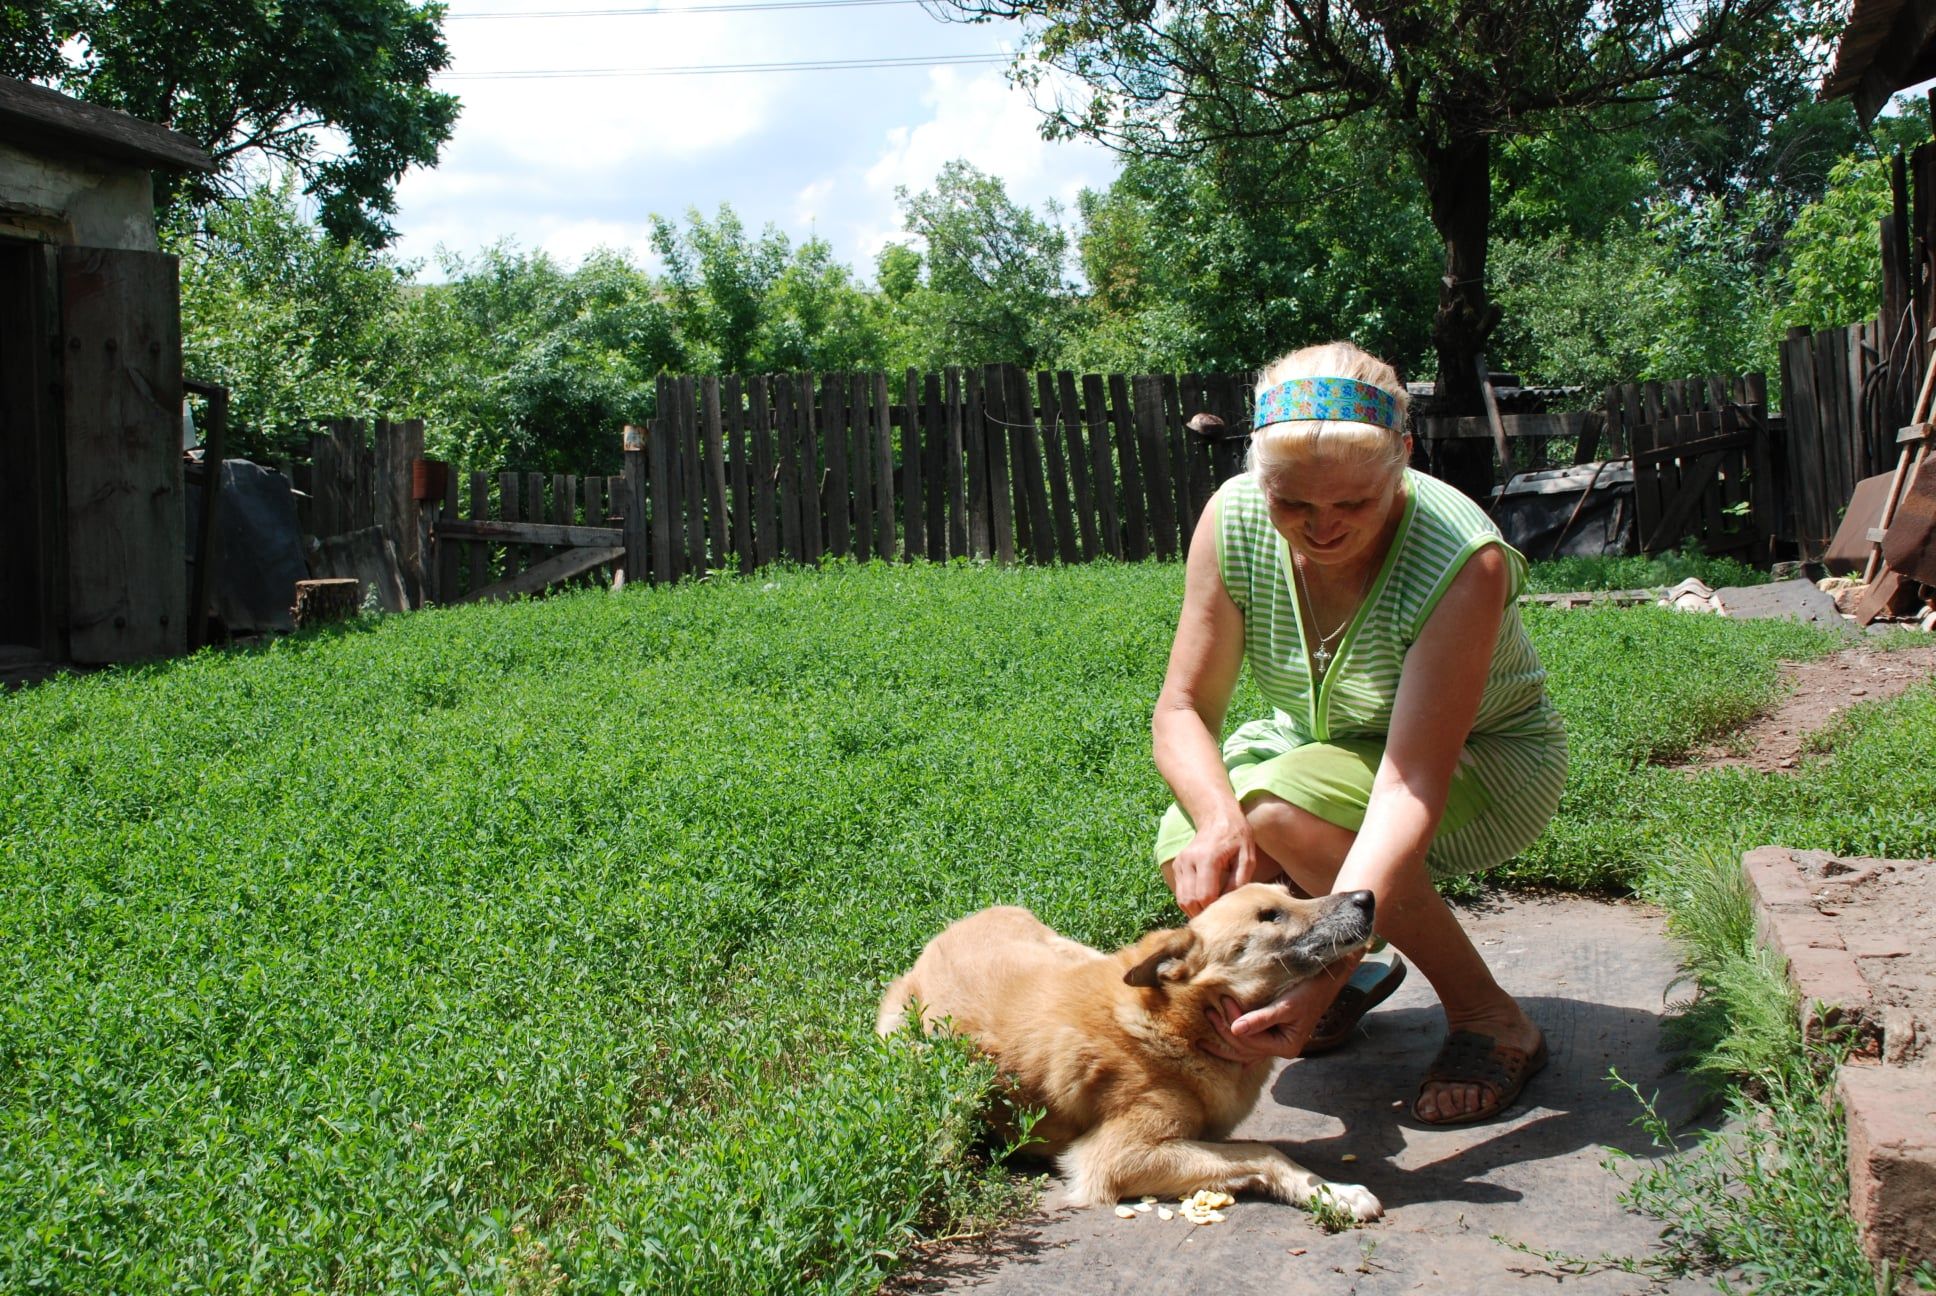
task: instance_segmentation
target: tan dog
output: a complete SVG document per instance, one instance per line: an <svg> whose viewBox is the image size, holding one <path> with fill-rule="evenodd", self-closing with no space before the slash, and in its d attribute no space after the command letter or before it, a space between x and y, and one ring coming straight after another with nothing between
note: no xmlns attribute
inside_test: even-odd
<svg viewBox="0 0 1936 1296"><path fill-rule="evenodd" d="M958 921L929 943L912 969L887 987L876 1028L885 1035L901 1027L910 1001L919 1002L924 1029L944 1024L972 1040L1011 1078L1019 1105L1044 1110L1029 1150L1060 1159L1073 1205L1110 1204L1125 1196L1183 1197L1203 1188L1233 1193L1251 1188L1300 1205L1322 1190L1362 1221L1381 1214L1379 1201L1362 1186L1328 1183L1265 1143L1222 1141L1254 1106L1271 1066L1268 1059L1246 1065L1218 1058L1198 1046L1215 1035L1204 1011L1226 996L1255 1009L1368 943L1372 934L1372 894L1362 891L1316 900L1296 899L1279 886L1253 883L1224 895L1181 928L1155 932L1111 955L1060 936L1021 907L993 907Z"/></svg>

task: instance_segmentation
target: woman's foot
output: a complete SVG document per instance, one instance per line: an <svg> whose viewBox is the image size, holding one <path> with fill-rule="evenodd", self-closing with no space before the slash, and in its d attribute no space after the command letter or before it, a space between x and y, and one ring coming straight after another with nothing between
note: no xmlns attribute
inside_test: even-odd
<svg viewBox="0 0 1936 1296"><path fill-rule="evenodd" d="M1426 1074L1412 1112L1423 1123L1438 1125L1460 1124L1489 1119L1515 1101L1527 1080L1546 1064L1546 1045L1541 1031L1512 1000L1496 1011L1448 1022L1448 1039Z"/></svg>

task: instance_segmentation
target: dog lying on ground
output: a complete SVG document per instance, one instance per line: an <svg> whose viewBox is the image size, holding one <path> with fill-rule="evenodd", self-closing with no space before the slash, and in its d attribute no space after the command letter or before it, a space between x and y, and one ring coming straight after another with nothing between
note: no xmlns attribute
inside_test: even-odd
<svg viewBox="0 0 1936 1296"><path fill-rule="evenodd" d="M1222 1141L1254 1106L1270 1068L1269 1059L1243 1064L1219 1058L1198 1046L1215 1035L1204 1010L1227 996L1250 1009L1261 1006L1372 939L1373 896L1368 890L1306 901L1277 886L1255 882L1225 894L1181 928L1158 931L1111 955L1060 936L1022 907L989 908L953 924L928 944L911 970L887 987L877 1017L877 1031L888 1035L904 1023L910 1003L918 1003L924 1030L945 1026L975 1042L1009 1076L1018 1106L1042 1110L1029 1151L1058 1158L1068 1180L1070 1205L1108 1205L1126 1196L1184 1197L1200 1189L1261 1192L1301 1205L1322 1190L1362 1221L1382 1214L1377 1198L1361 1186L1326 1182L1266 1143Z"/></svg>

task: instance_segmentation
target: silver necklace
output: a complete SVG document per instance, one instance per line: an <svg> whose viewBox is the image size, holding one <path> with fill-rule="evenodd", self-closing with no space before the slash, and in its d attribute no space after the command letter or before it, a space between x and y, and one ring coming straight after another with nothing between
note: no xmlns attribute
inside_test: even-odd
<svg viewBox="0 0 1936 1296"><path fill-rule="evenodd" d="M1378 565L1373 564L1344 619L1329 633L1320 635L1316 648L1310 655L1317 677L1323 677L1335 655L1329 649L1330 643L1344 632L1356 615ZM1293 553L1293 575L1307 606L1315 613L1315 604L1295 553Z"/></svg>

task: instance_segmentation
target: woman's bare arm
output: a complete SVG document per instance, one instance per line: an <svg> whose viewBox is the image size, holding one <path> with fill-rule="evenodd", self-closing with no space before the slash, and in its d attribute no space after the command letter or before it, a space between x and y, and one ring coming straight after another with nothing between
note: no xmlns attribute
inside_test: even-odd
<svg viewBox="0 0 1936 1296"><path fill-rule="evenodd" d="M1508 558L1497 545L1487 545L1469 557L1406 655L1386 746L1361 829L1340 870L1333 892L1370 888L1384 907L1399 872L1424 866L1425 856L1444 812L1453 775L1479 709L1511 585Z"/></svg>
<svg viewBox="0 0 1936 1296"><path fill-rule="evenodd" d="M1264 863L1225 773L1218 737L1242 666L1244 633L1242 614L1224 587L1217 557L1217 508L1214 500L1198 520L1187 560L1185 598L1163 685L1152 718L1154 762L1198 832L1173 863L1169 878L1180 906L1192 916L1225 891L1254 879Z"/></svg>

